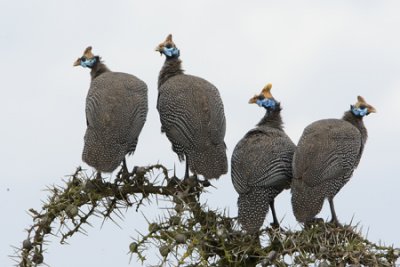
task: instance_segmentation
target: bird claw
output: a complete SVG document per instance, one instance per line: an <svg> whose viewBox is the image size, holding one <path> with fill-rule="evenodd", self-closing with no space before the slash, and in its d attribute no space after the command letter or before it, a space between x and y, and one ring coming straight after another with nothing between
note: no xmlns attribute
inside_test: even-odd
<svg viewBox="0 0 400 267"><path fill-rule="evenodd" d="M96 175L95 179L98 180L102 181L101 172L97 172Z"/></svg>
<svg viewBox="0 0 400 267"><path fill-rule="evenodd" d="M331 219L329 222L329 224L334 226L335 227L340 228L344 226L336 219Z"/></svg>
<svg viewBox="0 0 400 267"><path fill-rule="evenodd" d="M182 182L182 183L187 186L191 188L194 187L196 187L198 184L198 179L194 176L190 176L186 178L187 177L185 177Z"/></svg>
<svg viewBox="0 0 400 267"><path fill-rule="evenodd" d="M212 185L209 180L203 180L205 181L200 181L203 186L204 187L208 187Z"/></svg>
<svg viewBox="0 0 400 267"><path fill-rule="evenodd" d="M174 187L180 183L182 181L179 179L175 176L174 176L172 177L168 180L167 185L169 187Z"/></svg>
<svg viewBox="0 0 400 267"><path fill-rule="evenodd" d="M271 224L270 222L270 226L272 230L279 232L282 232L286 231L282 228L281 228L279 223L272 222Z"/></svg>
<svg viewBox="0 0 400 267"><path fill-rule="evenodd" d="M279 223L271 222L273 223L270 223L271 228L276 229L280 228L280 227Z"/></svg>
<svg viewBox="0 0 400 267"><path fill-rule="evenodd" d="M316 225L323 224L324 222L325 221L321 218L314 218L304 223L305 228L306 227L310 227Z"/></svg>

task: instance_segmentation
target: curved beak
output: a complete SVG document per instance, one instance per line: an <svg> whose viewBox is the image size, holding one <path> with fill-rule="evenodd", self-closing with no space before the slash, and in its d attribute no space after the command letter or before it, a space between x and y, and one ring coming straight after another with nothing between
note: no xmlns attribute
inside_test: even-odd
<svg viewBox="0 0 400 267"><path fill-rule="evenodd" d="M155 51L160 53L161 56L162 54L163 46L162 45L158 45L155 49Z"/></svg>
<svg viewBox="0 0 400 267"><path fill-rule="evenodd" d="M75 66L79 66L81 62L81 60L79 57L73 64L74 68Z"/></svg>
<svg viewBox="0 0 400 267"><path fill-rule="evenodd" d="M258 96L256 94L255 96L250 99L249 99L248 103L251 104L253 104L257 102L257 100Z"/></svg>

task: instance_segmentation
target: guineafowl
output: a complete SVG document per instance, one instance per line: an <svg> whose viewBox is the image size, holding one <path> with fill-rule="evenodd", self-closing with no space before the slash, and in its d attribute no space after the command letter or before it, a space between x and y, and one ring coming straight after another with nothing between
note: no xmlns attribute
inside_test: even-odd
<svg viewBox="0 0 400 267"><path fill-rule="evenodd" d="M181 67L180 52L172 40L172 35L168 35L165 41L158 45L155 50L166 56L165 62L159 74L158 83L158 95L157 108L159 112L162 127L161 131L165 133L172 144L172 149L177 154L180 161L186 160L185 178L189 178L189 168L196 175L202 175L205 179L218 178L227 172L227 166L226 147L224 141L226 126L223 104L219 92L216 87L209 82L201 78L195 76L184 74Z"/></svg>
<svg viewBox="0 0 400 267"><path fill-rule="evenodd" d="M238 219L244 230L251 234L256 233L263 224L270 205L273 217L273 225L278 227L279 223L274 208L274 198L285 189L289 188L292 177L292 172L291 167L293 154L295 149L295 145L283 130L283 124L280 113L281 111L280 103L275 100L270 92L272 85L268 83L259 95L255 95L248 103L256 103L261 107L265 108L266 112L264 116L254 129L250 130L239 142L236 146L233 152L231 162L231 172L232 180L235 190L239 193L238 204Z"/></svg>
<svg viewBox="0 0 400 267"><path fill-rule="evenodd" d="M329 201L331 213L331 223L339 225L334 206L333 199L342 187L348 182L359 162L367 139L367 131L363 122L363 116L376 112L375 108L370 105L359 95L355 105L351 105L350 110L345 112L342 119L330 119L320 120L313 123L306 127L299 141L293 160L293 177L291 190L292 192L292 206L295 217L300 222L308 224L316 220L315 217L321 210L325 199Z"/></svg>
<svg viewBox="0 0 400 267"><path fill-rule="evenodd" d="M126 165L125 158L126 154L133 154L136 148L139 135L145 122L148 110L147 90L147 86L143 81L132 75L124 73L110 71L102 61L100 57L92 55L92 47L88 47L84 52L83 56L77 59L73 65L78 66L87 67L91 69L91 82L86 101L86 115L87 127L84 139L84 146L82 156L83 161L94 168L99 172L111 172L115 170L122 161L126 171Z"/></svg>

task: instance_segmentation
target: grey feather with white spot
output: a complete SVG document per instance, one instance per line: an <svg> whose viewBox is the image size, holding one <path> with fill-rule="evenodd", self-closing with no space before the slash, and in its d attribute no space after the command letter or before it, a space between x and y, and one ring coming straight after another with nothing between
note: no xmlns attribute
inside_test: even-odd
<svg viewBox="0 0 400 267"><path fill-rule="evenodd" d="M124 160L126 154L131 154L135 151L139 135L146 120L148 110L147 97L147 86L143 81L132 75L124 73L107 71L97 76L92 75L93 78L88 93L86 101L86 106L87 128L84 139L84 147L82 155L83 161L102 172L111 172L117 168L120 163Z"/></svg>
<svg viewBox="0 0 400 267"><path fill-rule="evenodd" d="M286 188L289 188L292 175L291 165L295 146L283 130L279 104L278 103L277 110L269 114L267 113L255 129L248 132L239 142L236 146L233 152L231 161L232 171L231 169L232 180L234 187L239 194L238 203L238 219L241 224L243 229L250 233L258 232L264 221L270 205L272 205L275 197Z"/></svg>
<svg viewBox="0 0 400 267"><path fill-rule="evenodd" d="M183 74L181 67L181 61L176 58L167 58L159 76L159 91L157 107L159 113L162 126L162 132L165 132L168 138L171 142L173 151L177 153L180 160L186 159L190 170L194 173L202 175L207 179L214 178L218 178L227 172L227 166L226 147L224 141L226 126L223 104L219 93L216 87L204 79L195 76Z"/></svg>
<svg viewBox="0 0 400 267"><path fill-rule="evenodd" d="M314 218L321 210L326 197L332 201L334 197L344 185L348 182L352 175L360 160L367 137L367 131L363 123L362 118L358 118L349 111L344 114L343 119L328 119L317 121L306 127L299 141L297 149L294 156L293 163L292 202L293 211L297 220L304 223L311 222Z"/></svg>

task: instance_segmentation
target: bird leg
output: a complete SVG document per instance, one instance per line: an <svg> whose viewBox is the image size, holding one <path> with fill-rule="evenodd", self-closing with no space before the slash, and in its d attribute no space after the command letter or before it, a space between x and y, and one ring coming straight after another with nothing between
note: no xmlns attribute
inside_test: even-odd
<svg viewBox="0 0 400 267"><path fill-rule="evenodd" d="M341 226L341 225L338 220L336 214L333 201L333 198L328 198L329 203L331 212L331 217L332 217L330 221L330 223L331 223L337 226Z"/></svg>
<svg viewBox="0 0 400 267"><path fill-rule="evenodd" d="M102 181L101 172L99 171L97 171L95 179L98 180Z"/></svg>
<svg viewBox="0 0 400 267"><path fill-rule="evenodd" d="M124 175L125 174L129 174L129 172L127 166L126 159L124 158L122 162L122 167Z"/></svg>
<svg viewBox="0 0 400 267"><path fill-rule="evenodd" d="M188 157L189 156L185 155L186 159L185 162L186 160L186 166L184 179L188 179L189 177L189 162Z"/></svg>
<svg viewBox="0 0 400 267"><path fill-rule="evenodd" d="M269 204L270 206L273 218L273 223L270 224L272 228L279 228L279 222L276 215L274 204L274 200L272 200Z"/></svg>
<svg viewBox="0 0 400 267"><path fill-rule="evenodd" d="M189 181L189 160L187 155L185 155L186 166L184 179L182 180L187 184L191 184L192 186L193 187L199 184L201 184L205 187L211 186L211 183L206 179L203 181L199 179L197 174L198 173L194 172L192 177L195 182L191 181Z"/></svg>
<svg viewBox="0 0 400 267"><path fill-rule="evenodd" d="M182 180L183 184L184 184L190 188L196 187L198 184L198 180L196 175L189 177L189 160L188 155L185 154L185 162L186 166L185 171L185 175L183 181Z"/></svg>

